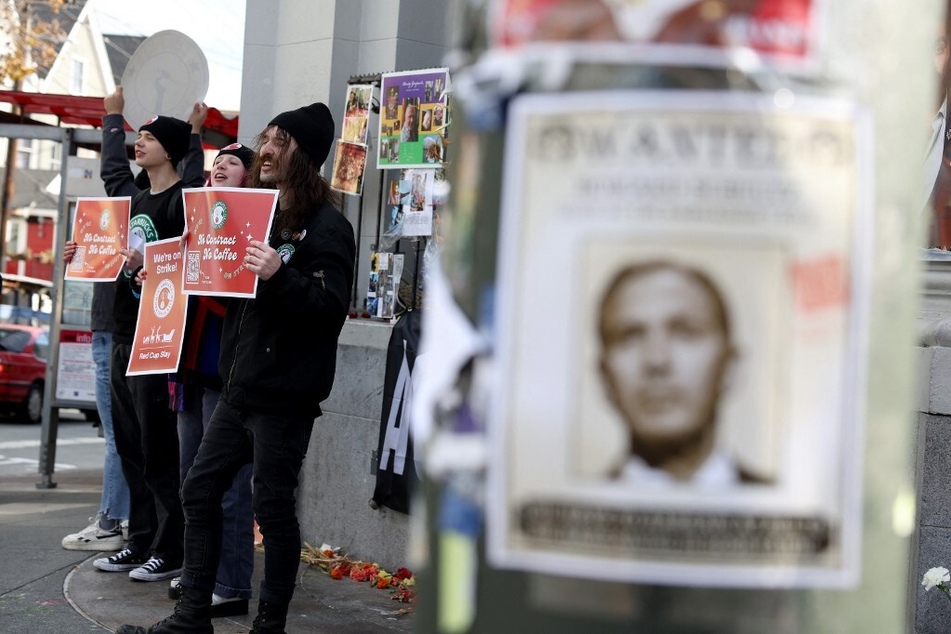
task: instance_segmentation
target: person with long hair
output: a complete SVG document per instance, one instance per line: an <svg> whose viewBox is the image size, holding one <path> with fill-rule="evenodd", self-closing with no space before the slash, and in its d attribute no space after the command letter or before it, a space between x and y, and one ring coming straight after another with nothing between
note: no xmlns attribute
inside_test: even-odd
<svg viewBox="0 0 951 634"><path fill-rule="evenodd" d="M251 186L281 191L269 240L249 242L243 264L261 279L256 298L231 301L225 316L218 369L224 382L222 394L181 491L186 520L185 559L181 580L182 594L173 614L148 629L124 624L118 634L189 632L213 632L210 611L221 547L221 501L235 474L244 464L252 463L253 507L264 539L265 566L252 633L283 632L300 562L301 535L295 506L298 477L315 419L321 415L320 403L329 395L334 379L338 338L349 309L356 250L352 226L339 210L339 199L320 172L335 137L335 125L329 109L320 102L276 115L257 138L258 153L252 167Z"/></svg>
<svg viewBox="0 0 951 634"><path fill-rule="evenodd" d="M222 326L227 304L221 298L210 296L191 296L179 371L169 377L170 406L177 414L181 482L183 482L196 457L202 438L220 397L222 383L218 369ZM223 524L222 549L212 601L211 614L213 618L247 614L252 591L251 582L254 563L254 544L250 465L245 465L236 473L232 485L223 497L222 512ZM221 149L213 161L209 181L211 187L246 187L254 154L252 149L239 143L233 143ZM177 599L180 594L180 576L171 581L169 596Z"/></svg>

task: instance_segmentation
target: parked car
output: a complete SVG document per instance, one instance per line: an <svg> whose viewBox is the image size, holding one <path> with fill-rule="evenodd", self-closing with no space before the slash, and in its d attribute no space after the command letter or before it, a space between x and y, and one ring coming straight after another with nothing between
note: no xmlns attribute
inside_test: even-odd
<svg viewBox="0 0 951 634"><path fill-rule="evenodd" d="M49 348L49 337L47 328L9 324L1 324L0 329L0 406L17 408L31 423L39 423L42 418L43 393Z"/></svg>

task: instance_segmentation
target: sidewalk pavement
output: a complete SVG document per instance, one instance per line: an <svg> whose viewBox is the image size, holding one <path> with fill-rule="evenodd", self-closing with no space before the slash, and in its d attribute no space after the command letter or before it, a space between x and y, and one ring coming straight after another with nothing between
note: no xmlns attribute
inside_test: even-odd
<svg viewBox="0 0 951 634"><path fill-rule="evenodd" d="M0 542L4 543L0 579L0 631L9 634L113 631L123 623L150 625L171 613L175 603L167 597L168 581L138 583L122 573L105 573L94 568L92 563L101 553L63 550L60 544L62 537L85 527L98 508L101 471L71 471L55 474L56 489L37 490L38 475L0 476ZM389 592L347 579L335 581L315 567L301 563L298 585L289 613L286 632L383 633L413 632L413 615L396 616L403 604L393 601ZM215 632L229 634L247 633L256 614L257 594L263 568L263 553L257 552L255 557L255 572L252 585L255 591L248 616L214 619Z"/></svg>

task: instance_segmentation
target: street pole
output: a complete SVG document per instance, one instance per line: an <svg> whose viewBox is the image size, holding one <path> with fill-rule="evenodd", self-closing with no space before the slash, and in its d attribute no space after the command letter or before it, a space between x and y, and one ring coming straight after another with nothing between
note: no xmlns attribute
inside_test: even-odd
<svg viewBox="0 0 951 634"><path fill-rule="evenodd" d="M0 191L0 272L5 270L7 223L9 215L9 207L15 194L15 176L17 149L19 140L15 138L8 138L3 181ZM13 110L14 115L22 115L21 107L14 103ZM22 86L22 80L18 79L14 83L13 90L20 90Z"/></svg>
<svg viewBox="0 0 951 634"><path fill-rule="evenodd" d="M936 88L929 43L942 20L937 1L835 0L664 2L459 0L456 49L449 57L453 86L453 149L442 261L453 298L426 297L432 319L424 322L422 354L432 356L425 375L440 378L418 391L433 402L429 441L416 446L428 471L423 487L428 565L421 569L417 630L442 634L503 631L588 632L909 632L908 598L921 591L919 574L909 564L915 527L913 359L917 259L921 244L921 145ZM694 387L634 384L638 345L655 355L660 331L674 339L703 338L693 326L698 311L664 312L700 285L716 306L717 381L700 427L682 435L644 428L681 407ZM760 404L730 419L744 431L718 436L769 475L752 478L727 459L727 488L708 488L673 457L703 455L685 442L708 438L709 422L732 406L721 370L742 358L747 396ZM613 285L626 272L683 284L656 299L640 286ZM463 341L484 337L484 347L428 349L427 344ZM457 352L451 390L438 357ZM658 378L671 356L649 367ZM624 302L614 288L635 288ZM731 332L727 313L744 324ZM620 329L621 315L639 315Z"/></svg>

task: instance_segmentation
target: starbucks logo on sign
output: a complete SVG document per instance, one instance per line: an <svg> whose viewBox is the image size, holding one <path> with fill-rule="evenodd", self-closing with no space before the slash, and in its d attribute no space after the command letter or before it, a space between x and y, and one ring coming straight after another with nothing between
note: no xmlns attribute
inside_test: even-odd
<svg viewBox="0 0 951 634"><path fill-rule="evenodd" d="M219 230L223 227L226 221L228 213L227 205L222 201L216 201L211 209L211 222L214 229Z"/></svg>
<svg viewBox="0 0 951 634"><path fill-rule="evenodd" d="M100 230L104 231L108 228L111 219L111 215L109 209L103 209L100 216L99 223Z"/></svg>
<svg viewBox="0 0 951 634"><path fill-rule="evenodd" d="M171 310L174 303L174 299L175 291L173 283L169 280L165 279L159 283L153 302L153 308L155 315L159 318L163 318L167 316Z"/></svg>

